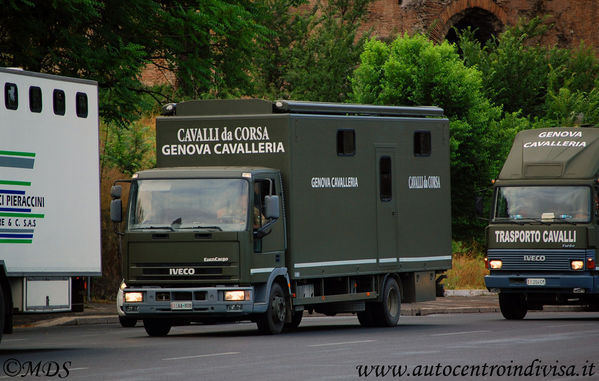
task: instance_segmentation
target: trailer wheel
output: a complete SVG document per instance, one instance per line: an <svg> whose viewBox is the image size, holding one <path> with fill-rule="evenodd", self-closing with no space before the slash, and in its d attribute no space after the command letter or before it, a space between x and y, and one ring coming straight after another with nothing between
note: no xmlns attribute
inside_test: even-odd
<svg viewBox="0 0 599 381"><path fill-rule="evenodd" d="M388 277L383 288L383 300L374 307L373 312L374 321L376 325L384 327L391 327L397 325L400 315L401 303L400 290L396 280L392 277Z"/></svg>
<svg viewBox="0 0 599 381"><path fill-rule="evenodd" d="M269 296L269 304L266 313L261 316L257 319L257 325L259 330L264 333L271 334L277 334L281 333L284 327L286 318L287 308L287 301L282 288L280 284L275 282L272 285Z"/></svg>
<svg viewBox="0 0 599 381"><path fill-rule="evenodd" d="M520 320L524 318L527 313L528 309L526 299L523 294L513 293L499 293L499 303L501 312L505 319L512 320Z"/></svg>
<svg viewBox="0 0 599 381"><path fill-rule="evenodd" d="M166 336L170 331L172 325L170 321L166 319L143 319L144 327L148 335L154 337Z"/></svg>

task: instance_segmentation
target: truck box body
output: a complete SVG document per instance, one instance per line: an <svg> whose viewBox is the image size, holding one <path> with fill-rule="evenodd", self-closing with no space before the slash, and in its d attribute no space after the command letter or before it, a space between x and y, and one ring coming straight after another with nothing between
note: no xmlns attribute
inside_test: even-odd
<svg viewBox="0 0 599 381"><path fill-rule="evenodd" d="M285 207L288 220L288 244L286 264L293 278L320 277L326 267L326 275L344 275L356 272L375 272L390 268L406 271L441 270L450 266L450 216L449 169L447 163L449 139L447 125L436 119L383 117L289 113L275 114L271 111L254 115L206 116L182 115L178 108L177 116L160 118L157 122L157 167L204 166L255 166L279 169L286 188ZM385 156L391 158L394 197L389 201L382 201L379 192L378 160ZM414 155L414 133L418 131L431 131L431 156ZM355 154L338 154L338 133L355 132ZM256 139L247 139L253 131ZM231 140L221 140L230 133ZM261 270L252 263L253 271Z"/></svg>
<svg viewBox="0 0 599 381"><path fill-rule="evenodd" d="M97 96L97 86L96 82L26 72L18 70L1 69L3 92L0 103L0 165L1 171L0 182L0 215L3 238L0 239L0 249L8 276L37 275L100 275L100 247L98 121ZM19 98L17 110L7 109L5 98L8 84L14 84ZM76 116L75 104L77 92L86 95L89 106L87 117ZM53 110L54 90L62 91L66 100L65 115L56 115ZM41 112L30 111L29 92L30 87L41 89ZM27 231L22 238L17 237L17 230Z"/></svg>
<svg viewBox="0 0 599 381"><path fill-rule="evenodd" d="M0 68L0 230L0 275L6 278L5 288L10 290L11 297L5 296L16 310L30 312L71 309L72 293L82 293L77 285L84 283L79 277L101 275L99 191L98 116L98 95L96 82L17 70Z"/></svg>
<svg viewBox="0 0 599 381"><path fill-rule="evenodd" d="M205 232L199 262L209 261L215 276L211 277L206 266L193 267L194 276L166 275L166 270L176 265L175 261L167 261L157 251L150 264L146 253L155 242L142 232L126 234L128 270L127 285L192 285L237 284L249 287L272 282L273 272L283 271L294 294L295 306L303 307L329 300L363 300L367 288L372 298L377 298L374 275L402 274L416 282L415 274L433 279L435 273L451 267L451 231L448 121L437 108L410 108L289 102L246 101L200 101L177 104L175 115L158 118L156 127L157 169L138 173L137 179L200 178L245 178L253 181L271 177L274 191L281 199L281 217L272 226L270 234L258 240L248 232ZM164 265L162 278L144 277L141 262L154 266ZM173 245L171 252L175 253L177 232L167 232L159 245ZM130 246L140 244L139 240L146 242L146 249L132 252ZM428 292L411 292L411 298L422 298ZM258 286L255 290L257 298L266 292ZM180 263L191 265L188 258L180 258ZM341 286L332 279L342 279Z"/></svg>
<svg viewBox="0 0 599 381"><path fill-rule="evenodd" d="M528 309L539 309L545 304L597 304L599 292L599 276L595 268L597 243L599 238L597 234L599 157L599 130L595 128L547 128L520 132L516 137L512 149L494 186L495 190L492 219L487 229L487 255L491 273L484 279L488 288L499 292L502 311L507 318L523 317Z"/></svg>

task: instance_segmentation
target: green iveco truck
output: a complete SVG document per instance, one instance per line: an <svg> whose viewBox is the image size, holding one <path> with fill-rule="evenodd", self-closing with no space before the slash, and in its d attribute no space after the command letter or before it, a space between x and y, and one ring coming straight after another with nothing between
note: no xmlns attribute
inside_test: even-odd
<svg viewBox="0 0 599 381"><path fill-rule="evenodd" d="M396 326L401 302L435 299L436 274L451 267L451 232L448 122L441 109L432 107L398 107L260 100L187 101L166 106L156 123L157 168L136 173L131 180L125 222L117 231L122 240L124 283L121 287L120 313L125 319L142 320L149 336L165 336L173 326L194 322L255 321L262 332L274 333L299 325L304 310L328 314L355 312L363 326ZM122 218L121 185L114 185L111 218L118 223Z"/></svg>
<svg viewBox="0 0 599 381"><path fill-rule="evenodd" d="M599 128L546 128L523 131L516 136L513 146L494 186L494 198L491 220L487 230L487 264L491 274L484 279L488 290L499 292L500 310L506 319L523 319L529 310L540 310L544 305L567 304L577 304L597 307L599 303L599 273L596 266L599 237Z"/></svg>

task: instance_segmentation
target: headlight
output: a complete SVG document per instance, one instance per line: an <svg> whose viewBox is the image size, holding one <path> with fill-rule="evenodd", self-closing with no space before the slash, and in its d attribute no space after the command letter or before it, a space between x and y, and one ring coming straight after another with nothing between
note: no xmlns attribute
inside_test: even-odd
<svg viewBox="0 0 599 381"><path fill-rule="evenodd" d="M224 294L224 300L227 301L240 301L249 300L249 291L239 290L235 290L233 291L225 291Z"/></svg>
<svg viewBox="0 0 599 381"><path fill-rule="evenodd" d="M143 302L143 292L125 292L124 295L125 302L130 303L138 303Z"/></svg>
<svg viewBox="0 0 599 381"><path fill-rule="evenodd" d="M580 260L572 260L571 263L571 269L576 271L579 270L583 270L584 268L584 261Z"/></svg>
<svg viewBox="0 0 599 381"><path fill-rule="evenodd" d="M493 270L498 270L502 268L502 260L490 260L489 263L489 268Z"/></svg>

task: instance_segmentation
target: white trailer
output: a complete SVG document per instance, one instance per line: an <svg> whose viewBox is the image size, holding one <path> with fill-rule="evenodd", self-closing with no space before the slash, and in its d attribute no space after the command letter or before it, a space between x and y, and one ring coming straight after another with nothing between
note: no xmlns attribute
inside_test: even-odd
<svg viewBox="0 0 599 381"><path fill-rule="evenodd" d="M38 312L82 310L85 277L101 275L101 259L98 130L99 124L97 82L30 72L17 69L0 68L0 328L5 332L11 332L13 312Z"/></svg>

